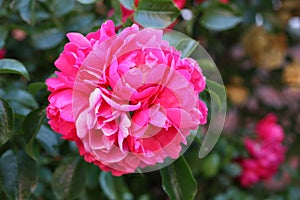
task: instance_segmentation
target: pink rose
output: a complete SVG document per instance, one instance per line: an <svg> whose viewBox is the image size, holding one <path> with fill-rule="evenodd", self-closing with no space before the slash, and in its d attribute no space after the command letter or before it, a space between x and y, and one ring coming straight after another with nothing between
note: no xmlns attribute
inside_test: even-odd
<svg viewBox="0 0 300 200"><path fill-rule="evenodd" d="M2 48L4 49L0 49L0 59L3 59L4 58L6 53L6 49Z"/></svg>
<svg viewBox="0 0 300 200"><path fill-rule="evenodd" d="M258 167L257 166L256 162L250 159L246 159L242 161L241 165L243 169L243 172L240 179L241 183L242 186L247 187L248 187L259 182L260 180L260 178L257 172Z"/></svg>
<svg viewBox="0 0 300 200"><path fill-rule="evenodd" d="M50 93L47 114L51 127L62 135L64 139L75 141L81 154L87 162L92 162L105 171L110 171L115 175L134 172L138 169L161 163L168 157L174 159L179 157L181 150L181 143L187 144L186 138L190 135L190 130L196 130L200 124L206 123L207 113L207 107L198 97L199 93L203 91L206 85L205 79L197 62L189 58L181 58L181 53L162 39L162 31L149 28L140 31L137 25L124 29L120 34L116 35L113 21L108 21L96 32L90 33L85 37L77 33L71 33L67 35L70 41L66 46L54 65L61 71L56 73L57 77L46 80Z"/></svg>
<svg viewBox="0 0 300 200"><path fill-rule="evenodd" d="M276 140L280 142L282 142L284 138L284 132L281 126L277 124L277 117L275 114L271 113L269 114L257 123L256 127L256 131L260 137L264 140Z"/></svg>
<svg viewBox="0 0 300 200"><path fill-rule="evenodd" d="M285 154L286 148L282 144L284 133L280 125L276 124L277 118L274 114L268 114L267 116L257 123L256 129L257 133L257 137L254 139L245 138L244 142L250 158L241 158L240 162L242 169L242 173L240 179L242 186L248 187L262 180L266 180L271 178L277 172L279 167L283 162L285 158ZM271 133L275 133L274 135Z"/></svg>

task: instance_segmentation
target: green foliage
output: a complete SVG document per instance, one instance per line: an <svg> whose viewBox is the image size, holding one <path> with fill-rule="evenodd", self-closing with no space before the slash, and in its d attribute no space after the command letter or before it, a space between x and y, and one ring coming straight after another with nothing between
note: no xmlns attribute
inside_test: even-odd
<svg viewBox="0 0 300 200"><path fill-rule="evenodd" d="M99 177L99 182L102 189L107 198L111 200L132 200L134 199L132 194L130 193L124 180L123 177L115 177L111 175L113 174L106 172L101 172L100 176Z"/></svg>
<svg viewBox="0 0 300 200"><path fill-rule="evenodd" d="M135 21L139 24L145 27L164 28L165 28L172 24L180 14L180 12L178 9L171 0L140 0L136 11L134 15L134 21Z"/></svg>
<svg viewBox="0 0 300 200"><path fill-rule="evenodd" d="M32 159L23 151L18 151L15 155L10 149L1 156L0 165L1 184L7 196L11 199L28 199L32 193L36 185L38 180L37 167L37 163Z"/></svg>
<svg viewBox="0 0 300 200"><path fill-rule="evenodd" d="M14 4L16 11L17 9L22 19L23 20L27 23L30 24L34 24L35 20L34 9L35 0L22 0L18 1L15 1Z"/></svg>
<svg viewBox="0 0 300 200"><path fill-rule="evenodd" d="M24 65L20 62L16 60L12 59L1 59L0 62L0 74L5 73L11 73L18 74L23 76L29 80L30 79L29 76L28 72Z"/></svg>
<svg viewBox="0 0 300 200"><path fill-rule="evenodd" d="M181 157L169 166L160 170L161 172L162 180L162 184L163 188L168 195L171 200L179 200L183 199L186 200L190 200L194 199L195 196L197 191L197 183L193 175L189 166L185 160L184 157Z"/></svg>
<svg viewBox="0 0 300 200"><path fill-rule="evenodd" d="M130 10L134 10L135 7L134 0L119 0L122 5L126 8Z"/></svg>
<svg viewBox="0 0 300 200"><path fill-rule="evenodd" d="M63 32L56 28L52 28L48 29L40 31L36 31L36 32L32 34L33 44L33 46L37 49L41 49L41 50L45 49L49 49L56 46L63 40L64 36Z"/></svg>
<svg viewBox="0 0 300 200"><path fill-rule="evenodd" d="M45 118L45 110L42 108L37 108L27 115L23 122L24 138L27 144L26 147L26 151L32 158L36 160L36 155L35 157L33 146L34 148L34 141L38 132L39 132L41 126L44 122Z"/></svg>
<svg viewBox="0 0 300 200"><path fill-rule="evenodd" d="M70 157L66 157L56 169L53 175L51 183L52 186L57 199L64 199L68 200L69 199L73 199L78 196L84 187L86 178L86 173L85 166L82 160L77 157L78 158Z"/></svg>
<svg viewBox="0 0 300 200"><path fill-rule="evenodd" d="M0 98L0 147L4 144L11 138L13 133L14 119L14 115L11 107L10 106L4 99Z"/></svg>
<svg viewBox="0 0 300 200"><path fill-rule="evenodd" d="M234 10L229 7L223 5L222 7L214 7L208 8L204 10L203 16L200 21L203 26L211 30L219 31L223 31L234 27L240 23L242 22L242 18L239 14L234 12Z"/></svg>
<svg viewBox="0 0 300 200"><path fill-rule="evenodd" d="M36 95L39 91L46 88L46 84L43 82L36 82L29 84L28 89L28 90L32 95Z"/></svg>
<svg viewBox="0 0 300 200"><path fill-rule="evenodd" d="M0 48L3 48L4 44L5 46L5 41L7 37L8 33L8 30L4 27L0 26Z"/></svg>

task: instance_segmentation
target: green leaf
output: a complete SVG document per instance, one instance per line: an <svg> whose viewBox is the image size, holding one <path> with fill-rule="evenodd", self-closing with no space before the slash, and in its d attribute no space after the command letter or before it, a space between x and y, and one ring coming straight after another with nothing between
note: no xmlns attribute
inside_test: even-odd
<svg viewBox="0 0 300 200"><path fill-rule="evenodd" d="M54 0L53 4L49 5L51 6L51 9L54 13L56 17L60 17L68 13L74 8L75 4L75 0Z"/></svg>
<svg viewBox="0 0 300 200"><path fill-rule="evenodd" d="M204 139L198 155L200 159L204 157L210 152L217 142L222 132L226 114L226 92L225 87L222 83L221 77L218 84L218 82L207 79L206 81L209 95L210 95L210 125L208 128ZM218 73L215 73L216 77L218 77Z"/></svg>
<svg viewBox="0 0 300 200"><path fill-rule="evenodd" d="M54 132L48 127L44 125L42 125L36 137L37 140L46 151L52 156L56 156L59 154L58 147L60 140L60 135Z"/></svg>
<svg viewBox="0 0 300 200"><path fill-rule="evenodd" d="M181 40L175 45L175 47L176 49L181 51L182 52L181 56L184 57L189 57L195 50L198 46L199 45L196 41L189 38L185 38Z"/></svg>
<svg viewBox="0 0 300 200"><path fill-rule="evenodd" d="M1 59L0 62L0 74L3 73L9 73L18 74L23 76L28 80L30 79L29 76L28 72L24 65L20 62L16 60L12 59Z"/></svg>
<svg viewBox="0 0 300 200"><path fill-rule="evenodd" d="M91 4L96 2L98 0L76 0L80 3L85 4Z"/></svg>
<svg viewBox="0 0 300 200"><path fill-rule="evenodd" d="M6 39L9 31L8 30L6 27L0 27L0 48L3 48L5 44Z"/></svg>
<svg viewBox="0 0 300 200"><path fill-rule="evenodd" d="M190 57L197 48L199 45L199 43L183 34L177 32L166 30L163 35L163 39L168 41L170 45L175 47L177 50L181 51L181 57Z"/></svg>
<svg viewBox="0 0 300 200"><path fill-rule="evenodd" d="M0 98L0 147L4 144L12 137L14 124L14 115L11 107L10 106L4 99Z"/></svg>
<svg viewBox="0 0 300 200"><path fill-rule="evenodd" d="M56 169L53 175L51 183L54 192L58 200L67 200L72 199L78 196L84 187L86 178L86 172L84 163L77 157L75 158L71 158L69 157L64 160Z"/></svg>
<svg viewBox="0 0 300 200"><path fill-rule="evenodd" d="M28 91L33 95L36 95L40 90L45 89L47 88L46 84L43 82L33 82L35 83L31 83L28 87Z"/></svg>
<svg viewBox="0 0 300 200"><path fill-rule="evenodd" d="M208 59L199 59L197 60L199 64L203 71L205 71L207 73L212 73L210 72L214 73L213 72L216 68L216 66L214 62L212 60Z"/></svg>
<svg viewBox="0 0 300 200"><path fill-rule="evenodd" d="M37 163L32 159L23 151L19 151L17 155L18 171L18 199L28 199L34 190L38 182L38 170Z"/></svg>
<svg viewBox="0 0 300 200"><path fill-rule="evenodd" d="M13 109L14 113L17 114L24 116L28 114L31 110L38 107L38 104L34 98L31 94L24 90L15 88L16 89L10 89L8 93L6 95L6 99L10 104Z"/></svg>
<svg viewBox="0 0 300 200"><path fill-rule="evenodd" d="M34 9L35 0L20 0L16 1L16 8L17 8L22 19L29 24L34 24L34 17L35 19L34 12L35 14Z"/></svg>
<svg viewBox="0 0 300 200"><path fill-rule="evenodd" d="M135 7L134 0L119 0L122 5L129 10L134 10Z"/></svg>
<svg viewBox="0 0 300 200"><path fill-rule="evenodd" d="M191 170L184 157L181 157L172 164L160 170L160 171L162 178L162 183L164 191L168 194L170 200L193 200L196 194L197 190L197 183L195 179L192 174Z"/></svg>
<svg viewBox="0 0 300 200"><path fill-rule="evenodd" d="M18 168L17 163L17 159L12 150L9 150L2 154L0 161L0 183L7 196L11 199L15 199L17 191L17 183L18 173L17 175Z"/></svg>
<svg viewBox="0 0 300 200"><path fill-rule="evenodd" d="M235 178L236 177L240 175L242 171L240 164L236 163L227 163L229 164L225 165L224 169L225 173L231 177Z"/></svg>
<svg viewBox="0 0 300 200"><path fill-rule="evenodd" d="M220 110L223 106L223 104L226 100L226 91L225 86L218 83L214 81L208 80L207 79L207 84L209 89L209 93L214 102L217 102L217 104Z"/></svg>
<svg viewBox="0 0 300 200"><path fill-rule="evenodd" d="M27 153L34 159L36 159L33 148L35 138L40 129L40 128L43 123L45 119L46 114L45 113L45 109L43 108L38 108L34 110L24 119L23 125L24 137L27 143L26 148L25 148Z"/></svg>
<svg viewBox="0 0 300 200"><path fill-rule="evenodd" d="M78 32L85 33L89 32L91 28L92 27L95 20L95 15L93 14L81 14L77 16L72 16L72 17L65 26L67 31L70 32L74 31Z"/></svg>
<svg viewBox="0 0 300 200"><path fill-rule="evenodd" d="M111 4L114 9L114 13L112 17L110 18L114 21L115 25L115 26L119 26L122 25L123 21L122 23L122 15L120 6L120 2L117 0L111 0Z"/></svg>
<svg viewBox="0 0 300 200"><path fill-rule="evenodd" d="M214 8L205 10L203 15L200 21L202 25L208 29L217 31L221 31L229 29L234 27L240 23L241 21L242 23L242 18L243 17L234 15L233 12L228 9L222 8Z"/></svg>
<svg viewBox="0 0 300 200"><path fill-rule="evenodd" d="M200 167L202 172L205 177L210 178L216 175L217 175L218 172L220 167L220 156L216 153L211 153L206 157L201 160L201 164L202 163Z"/></svg>
<svg viewBox="0 0 300 200"><path fill-rule="evenodd" d="M37 163L29 157L28 157L24 151L19 151L16 156L11 150L7 150L1 157L0 164L0 176L1 180L0 182L7 196L11 199L28 199L35 187L37 183L37 177L38 179L37 170Z"/></svg>
<svg viewBox="0 0 300 200"><path fill-rule="evenodd" d="M134 21L137 21L136 22L144 27L165 28L172 24L180 14L179 10L175 5L172 0L140 0L136 11L134 14Z"/></svg>
<svg viewBox="0 0 300 200"><path fill-rule="evenodd" d="M289 188L288 191L288 199L299 199L300 197L300 188L298 187L293 186Z"/></svg>
<svg viewBox="0 0 300 200"><path fill-rule="evenodd" d="M128 188L123 178L124 177L117 177L113 176L110 172L101 172L100 176L99 177L99 182L102 189L107 198L108 198L111 200L130 200L134 199L133 195L129 192Z"/></svg>
<svg viewBox="0 0 300 200"><path fill-rule="evenodd" d="M52 48L59 44L64 38L64 33L63 33L59 30L55 28L50 28L52 29L41 30L43 31L38 31L32 35L32 41L35 48L43 50Z"/></svg>

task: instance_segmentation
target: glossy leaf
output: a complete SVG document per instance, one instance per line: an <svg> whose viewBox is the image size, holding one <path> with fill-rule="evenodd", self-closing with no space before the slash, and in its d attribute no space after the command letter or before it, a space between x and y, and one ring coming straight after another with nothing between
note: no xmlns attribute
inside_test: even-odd
<svg viewBox="0 0 300 200"><path fill-rule="evenodd" d="M10 104L13 109L14 113L20 115L25 116L33 109L38 107L38 104L32 95L26 91L21 89L15 89L13 90L8 90L10 91L6 94L6 98L7 100Z"/></svg>
<svg viewBox="0 0 300 200"><path fill-rule="evenodd" d="M41 49L43 50L52 48L59 44L64 38L64 33L63 33L59 30L55 28L52 28L37 32L32 35L33 44L37 49Z"/></svg>
<svg viewBox="0 0 300 200"><path fill-rule="evenodd" d="M220 157L219 155L215 153L212 153L210 154L201 160L201 170L204 176L208 178L215 176L218 172L220 167Z"/></svg>
<svg viewBox="0 0 300 200"><path fill-rule="evenodd" d="M51 129L44 125L42 125L36 137L37 140L46 151L52 156L56 156L59 154L58 147L60 141L59 136L60 138L60 135L52 131Z"/></svg>
<svg viewBox="0 0 300 200"><path fill-rule="evenodd" d="M0 147L8 141L12 136L13 132L14 120L14 116L13 111L9 104L4 99L0 98Z"/></svg>
<svg viewBox="0 0 300 200"><path fill-rule="evenodd" d="M56 169L53 175L51 183L54 192L58 200L65 200L72 199L78 196L82 190L85 184L86 176L86 172L84 163L78 157L74 158L70 157L64 160Z"/></svg>
<svg viewBox="0 0 300 200"><path fill-rule="evenodd" d="M123 179L123 177L118 177L112 176L112 174L108 172L101 172L101 173L99 177L99 182L102 189L107 198L108 198L111 200L130 200L134 199L132 194L130 193L126 184Z"/></svg>
<svg viewBox="0 0 300 200"><path fill-rule="evenodd" d="M37 177L38 179L37 170L37 163L29 157L28 157L26 153L22 151L19 151L16 156L11 150L7 150L1 157L0 164L1 183L4 190L7 195L10 199L27 199L29 198L37 183Z"/></svg>
<svg viewBox="0 0 300 200"><path fill-rule="evenodd" d="M29 76L27 69L25 67L21 62L14 59L0 59L0 74L3 73L9 73L18 74L23 76L27 79L29 80L30 79Z"/></svg>
<svg viewBox="0 0 300 200"><path fill-rule="evenodd" d="M208 29L217 31L221 31L229 29L234 27L239 24L242 20L242 18L243 17L234 15L230 10L222 8L215 8L211 9L206 9L200 21L202 25Z"/></svg>
<svg viewBox="0 0 300 200"><path fill-rule="evenodd" d="M34 8L35 0L24 0L20 1L16 1L16 8L17 8L22 19L29 24L33 24L34 22Z"/></svg>
<svg viewBox="0 0 300 200"><path fill-rule="evenodd" d="M17 173L18 169L17 162L17 158L14 154L12 150L9 150L2 154L0 161L0 176L1 180L0 183L6 194L10 199L15 199L17 191Z"/></svg>
<svg viewBox="0 0 300 200"><path fill-rule="evenodd" d="M24 119L23 125L24 137L27 143L26 148L26 152L34 159L36 159L33 148L35 138L39 130L45 119L46 114L45 113L45 109L41 108L39 108L34 110Z"/></svg>
<svg viewBox="0 0 300 200"><path fill-rule="evenodd" d="M225 86L213 81L209 80L207 80L207 84L209 87L209 93L214 100L217 104L220 110L222 108L223 104L226 100L226 91Z"/></svg>
<svg viewBox="0 0 300 200"><path fill-rule="evenodd" d="M85 4L91 4L96 2L96 0L76 0L80 3Z"/></svg>
<svg viewBox="0 0 300 200"><path fill-rule="evenodd" d="M182 52L181 56L184 57L189 57L194 51L197 48L198 44L195 40L194 40L187 38L185 38L181 40L176 44L175 48L181 51Z"/></svg>
<svg viewBox="0 0 300 200"><path fill-rule="evenodd" d="M209 59L199 59L197 60L199 64L203 71L207 72L205 73L209 73L213 72L213 71L216 67L215 63Z"/></svg>
<svg viewBox="0 0 300 200"><path fill-rule="evenodd" d="M90 27L92 27L95 20L95 16L94 15L89 13L84 15L74 16L71 18L66 26L66 30L69 32L70 31L75 31L85 33L90 31Z"/></svg>
<svg viewBox="0 0 300 200"><path fill-rule="evenodd" d="M112 17L111 18L114 22L116 27L117 26L123 25L122 24L122 15L121 11L120 4L119 0L111 0L111 4L114 9L114 13Z"/></svg>
<svg viewBox="0 0 300 200"><path fill-rule="evenodd" d="M54 13L56 17L60 17L68 13L74 8L75 4L75 0L54 0L53 4L51 4L51 8Z"/></svg>
<svg viewBox="0 0 300 200"><path fill-rule="evenodd" d="M20 151L17 155L18 171L18 195L19 199L28 199L28 198L34 190L35 186L37 185L38 179L38 170L37 163L27 155L24 151Z"/></svg>
<svg viewBox="0 0 300 200"><path fill-rule="evenodd" d="M135 7L134 0L119 0L122 5L129 10L134 10Z"/></svg>
<svg viewBox="0 0 300 200"><path fill-rule="evenodd" d="M165 28L172 24L180 14L179 10L175 5L172 0L140 0L137 9L134 15L134 21L137 21L136 22L144 27Z"/></svg>
<svg viewBox="0 0 300 200"><path fill-rule="evenodd" d="M197 190L197 183L194 177L188 164L184 158L185 157L181 157L172 164L160 170L160 171L162 178L162 185L164 190L168 195L170 199L171 200L193 200L196 194Z"/></svg>
<svg viewBox="0 0 300 200"><path fill-rule="evenodd" d="M175 47L177 50L181 51L181 57L188 57L193 54L193 53L197 48L199 44L194 40L190 38L185 35L178 32L175 32L167 30L165 31L164 32L163 39L168 41L170 45Z"/></svg>
<svg viewBox="0 0 300 200"><path fill-rule="evenodd" d="M2 47L6 44L5 43L8 33L8 29L4 27L0 27L0 48L4 48Z"/></svg>
<svg viewBox="0 0 300 200"><path fill-rule="evenodd" d="M28 91L33 95L36 95L40 90L45 89L47 88L46 84L43 82L33 82L35 83L31 83L28 87Z"/></svg>

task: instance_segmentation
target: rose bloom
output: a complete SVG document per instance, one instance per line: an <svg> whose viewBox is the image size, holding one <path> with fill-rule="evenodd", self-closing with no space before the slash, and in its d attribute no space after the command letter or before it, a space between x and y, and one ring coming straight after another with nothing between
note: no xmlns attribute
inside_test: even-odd
<svg viewBox="0 0 300 200"><path fill-rule="evenodd" d="M4 49L0 49L0 59L3 59L4 58L6 53L6 49L2 48Z"/></svg>
<svg viewBox="0 0 300 200"><path fill-rule="evenodd" d="M76 142L80 153L87 162L92 162L105 171L111 171L113 175L120 175L134 172L138 169L164 162L167 157L174 159L178 158L182 149L181 144L187 144L186 138L190 135L190 131L196 130L200 124L205 124L207 119L207 107L198 97L199 93L203 91L206 85L206 81L197 62L189 58L181 58L181 53L162 39L162 31L149 28L141 30L135 25L125 29L116 36L113 21L106 21L98 31L89 33L86 37L78 33L66 34L70 42L65 45L64 50L56 61L55 66L60 70L56 72L57 77L47 79L46 83L51 94L48 99L50 103L47 108L47 115L49 123L53 130L61 134L64 139Z"/></svg>
<svg viewBox="0 0 300 200"><path fill-rule="evenodd" d="M271 113L270 113L257 123L256 127L256 131L259 136L262 140L275 140L279 142L282 142L284 138L284 132L281 126L277 124L277 117L275 114Z"/></svg>
<svg viewBox="0 0 300 200"><path fill-rule="evenodd" d="M245 187L249 187L254 184L259 182L262 180L267 180L271 178L277 172L279 167L283 162L285 158L285 154L286 148L282 144L284 137L284 133L282 127L276 123L278 118L272 112L265 117L257 123L256 128L257 138L253 139L245 138L244 143L250 158L245 158L241 159L240 163L243 170L240 179L241 185Z"/></svg>

